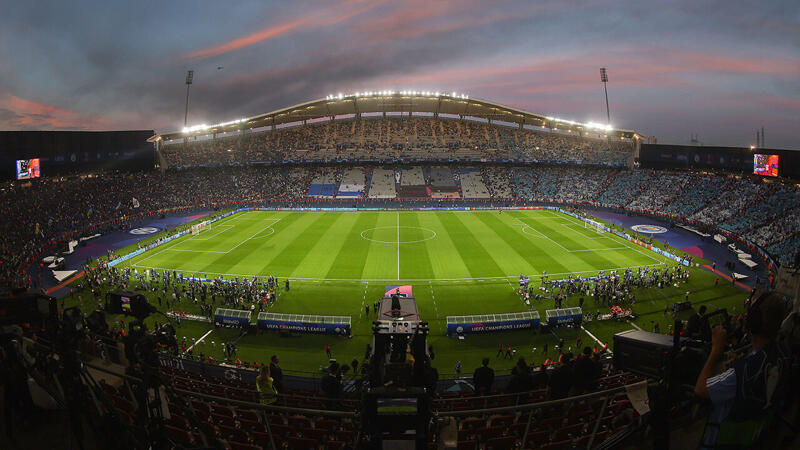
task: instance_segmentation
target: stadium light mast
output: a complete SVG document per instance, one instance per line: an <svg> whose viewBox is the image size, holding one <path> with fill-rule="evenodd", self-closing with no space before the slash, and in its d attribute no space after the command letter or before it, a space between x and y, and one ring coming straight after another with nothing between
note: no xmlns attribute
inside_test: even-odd
<svg viewBox="0 0 800 450"><path fill-rule="evenodd" d="M607 87L608 77L606 68L602 67L600 70L601 77L601 81L604 85L605 97L607 113L607 124L610 125L610 112L608 98Z"/></svg>
<svg viewBox="0 0 800 450"><path fill-rule="evenodd" d="M185 112L184 127L188 126L188 111L189 93L189 89L193 81L193 70L188 70L187 72L186 79L185 83L187 88L186 93Z"/></svg>

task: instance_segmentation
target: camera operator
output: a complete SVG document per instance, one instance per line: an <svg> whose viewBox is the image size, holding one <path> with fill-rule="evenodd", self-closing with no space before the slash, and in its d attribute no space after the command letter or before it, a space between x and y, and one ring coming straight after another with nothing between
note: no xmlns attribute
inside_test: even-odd
<svg viewBox="0 0 800 450"><path fill-rule="evenodd" d="M757 442L764 427L770 423L776 409L775 405L782 397L775 392L782 390L788 372L786 368L789 355L784 346L776 337L787 311L784 302L778 294L765 291L752 302L747 314L746 325L752 337L752 351L721 373L712 376L716 365L727 347L727 330L721 326L716 326L712 331L712 349L695 385L695 396L711 400L711 409L700 448L752 448Z"/></svg>

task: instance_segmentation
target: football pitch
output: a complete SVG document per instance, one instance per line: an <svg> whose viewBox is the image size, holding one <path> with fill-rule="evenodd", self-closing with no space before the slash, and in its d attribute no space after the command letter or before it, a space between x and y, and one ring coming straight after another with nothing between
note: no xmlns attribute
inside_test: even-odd
<svg viewBox="0 0 800 450"><path fill-rule="evenodd" d="M573 217L549 210L527 210L523 211L458 211L302 212L256 211L240 213L214 223L211 229L179 239L131 261L133 267L175 270L187 276L197 274L230 277L273 276L295 280L358 282L415 282L512 280L522 274L560 276L571 274L595 275L598 271L665 264L663 258L609 233L599 233Z"/></svg>
<svg viewBox="0 0 800 450"><path fill-rule="evenodd" d="M324 335L296 335L281 338L275 333L242 333L237 329L215 328L209 323L184 321L177 331L178 339L199 340L193 352L222 358L221 342L237 342L239 359L266 362L271 354L279 354L285 369L316 373L327 361L324 345L331 344L333 357L344 362L363 359L365 345L371 342L372 313L365 313L365 307L382 298L389 286L411 285L421 318L430 324L429 344L434 346L436 357L433 363L445 377L452 376L453 366L459 359L470 372L483 356L494 356L499 343L511 344L517 352L514 359L494 358L493 367L502 371L511 367L519 356L537 364L556 355L552 347L563 337L566 350L578 351L576 340L580 336L583 346L611 344L615 332L638 327L651 331L656 322L665 333L673 319L664 312L665 306L684 299L686 291L691 291L691 302L734 311L747 294L725 282L715 287L714 275L702 268L692 268L691 281L677 285L635 290L637 322L587 321L582 329L560 328L554 333L525 330L466 337L465 341L445 336L446 316L520 312L536 309L544 319L546 310L555 308L553 299L533 300L529 307L518 294L519 274L530 276L532 286L539 288L541 274L552 280L565 279L570 275L595 276L599 271L643 267L674 267L677 263L607 232L599 232L575 218L553 210L485 211L360 211L356 212L252 211L238 213L213 223L210 228L197 235L187 235L128 260L119 266L174 271L188 277L236 279L273 276L279 279L277 299L269 308L270 312L300 314L351 315L353 338ZM583 310L606 313L609 308L588 297ZM173 308L194 313L200 308L185 301ZM578 306L578 295L570 296L562 307ZM158 303L153 293L146 293L152 305ZM284 280L290 279L290 291L284 289ZM546 343L549 353L542 352Z"/></svg>

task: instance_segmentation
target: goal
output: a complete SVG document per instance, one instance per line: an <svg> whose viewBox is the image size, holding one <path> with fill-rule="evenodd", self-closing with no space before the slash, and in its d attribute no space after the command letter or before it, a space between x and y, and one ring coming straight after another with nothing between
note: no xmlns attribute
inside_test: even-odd
<svg viewBox="0 0 800 450"><path fill-rule="evenodd" d="M588 222L584 221L584 228L588 228L598 233L603 233L603 225L599 223L595 222Z"/></svg>
<svg viewBox="0 0 800 450"><path fill-rule="evenodd" d="M193 235L197 235L201 233L211 229L211 222L205 221L200 223L192 225L191 228L191 234Z"/></svg>

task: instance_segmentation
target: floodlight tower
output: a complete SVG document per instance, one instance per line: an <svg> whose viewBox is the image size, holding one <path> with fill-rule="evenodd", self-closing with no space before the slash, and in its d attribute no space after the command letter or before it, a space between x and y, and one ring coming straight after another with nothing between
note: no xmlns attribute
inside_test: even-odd
<svg viewBox="0 0 800 450"><path fill-rule="evenodd" d="M607 87L608 77L606 68L602 67L600 70L601 77L601 81L604 85L605 97L607 113L607 125L610 125L610 112L608 98Z"/></svg>
<svg viewBox="0 0 800 450"><path fill-rule="evenodd" d="M187 87L186 94L185 110L185 114L184 127L186 127L188 123L188 111L189 93L189 89L193 81L193 70L188 70L187 72L186 79L185 83Z"/></svg>

